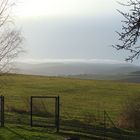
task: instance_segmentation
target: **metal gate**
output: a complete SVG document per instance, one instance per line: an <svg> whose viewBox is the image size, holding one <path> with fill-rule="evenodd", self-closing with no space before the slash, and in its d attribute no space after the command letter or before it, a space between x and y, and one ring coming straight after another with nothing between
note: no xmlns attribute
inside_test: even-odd
<svg viewBox="0 0 140 140"><path fill-rule="evenodd" d="M30 99L30 124L31 126L48 127L55 127L57 132L59 131L59 114L60 110L59 105L59 96L31 96Z"/></svg>

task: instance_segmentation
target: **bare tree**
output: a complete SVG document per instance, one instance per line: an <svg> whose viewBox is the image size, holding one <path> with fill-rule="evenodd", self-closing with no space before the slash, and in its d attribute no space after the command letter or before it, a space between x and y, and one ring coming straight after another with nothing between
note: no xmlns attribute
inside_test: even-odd
<svg viewBox="0 0 140 140"><path fill-rule="evenodd" d="M125 4L123 3L119 3L124 6L129 7L129 11L126 13L118 10L120 14L122 14L125 19L125 20L122 21L123 23L122 27L122 31L121 32L117 32L119 36L119 39L121 43L113 46L114 47L118 50L124 50L129 51L131 55L126 58L126 61L133 61L135 57L137 59L139 57L140 53L140 44L138 44L138 39L140 35L140 0L127 0L129 1Z"/></svg>
<svg viewBox="0 0 140 140"><path fill-rule="evenodd" d="M20 52L22 52L22 47L21 45L23 41L23 38L21 34L20 30L16 30L14 26L14 22L10 15L12 8L15 4L13 0L0 0L0 74L7 72L11 69L11 62L17 57Z"/></svg>

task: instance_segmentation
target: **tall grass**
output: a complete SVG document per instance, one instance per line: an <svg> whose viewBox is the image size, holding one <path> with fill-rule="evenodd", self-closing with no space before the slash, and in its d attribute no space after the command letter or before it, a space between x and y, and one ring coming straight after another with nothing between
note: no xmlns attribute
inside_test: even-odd
<svg viewBox="0 0 140 140"><path fill-rule="evenodd" d="M140 95L136 96L126 101L124 107L122 108L122 112L120 117L119 119L119 123L118 121L119 126L125 128L140 129Z"/></svg>

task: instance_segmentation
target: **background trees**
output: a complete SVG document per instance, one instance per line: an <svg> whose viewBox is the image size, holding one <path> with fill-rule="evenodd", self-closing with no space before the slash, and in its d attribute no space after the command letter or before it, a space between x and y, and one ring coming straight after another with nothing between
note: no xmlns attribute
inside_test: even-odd
<svg viewBox="0 0 140 140"><path fill-rule="evenodd" d="M10 15L10 13L12 9L15 4L16 3L12 0L0 0L0 73L6 73L10 71L12 67L11 63L19 54L23 50L21 45L23 41L23 38L21 34L20 30L16 30L15 28L14 21Z"/></svg>

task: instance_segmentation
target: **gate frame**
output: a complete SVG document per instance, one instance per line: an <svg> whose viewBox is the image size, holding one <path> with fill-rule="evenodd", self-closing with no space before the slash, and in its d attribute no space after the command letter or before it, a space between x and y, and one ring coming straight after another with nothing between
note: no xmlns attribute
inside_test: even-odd
<svg viewBox="0 0 140 140"><path fill-rule="evenodd" d="M54 99L55 101L55 123L56 131L59 132L60 124L60 100L59 96L31 96L30 99L30 125L31 127L35 127L37 125L33 125L33 99L42 99L40 98L45 99L45 98L48 99Z"/></svg>

